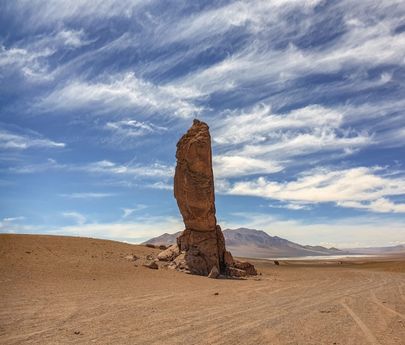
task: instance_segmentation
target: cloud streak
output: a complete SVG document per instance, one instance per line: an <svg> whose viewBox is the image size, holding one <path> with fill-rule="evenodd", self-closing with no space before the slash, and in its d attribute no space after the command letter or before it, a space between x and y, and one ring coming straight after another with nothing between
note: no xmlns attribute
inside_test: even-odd
<svg viewBox="0 0 405 345"><path fill-rule="evenodd" d="M56 142L46 138L42 138L38 133L32 133L36 135L32 135L15 133L5 130L0 129L0 149L11 150L25 150L31 148L64 148L67 144L60 142Z"/></svg>
<svg viewBox="0 0 405 345"><path fill-rule="evenodd" d="M339 171L321 170L316 170L302 175L297 179L292 181L282 182L271 181L265 178L260 177L255 180L236 182L226 187L222 192L226 194L237 195L245 195L263 197L283 201L290 201L302 203L334 203L338 206L366 209L370 211L381 212L405 212L404 207L405 204L395 204L386 198L390 196L401 196L405 195L405 184L403 176L397 177L384 176L377 174L382 168L373 168L359 167Z"/></svg>

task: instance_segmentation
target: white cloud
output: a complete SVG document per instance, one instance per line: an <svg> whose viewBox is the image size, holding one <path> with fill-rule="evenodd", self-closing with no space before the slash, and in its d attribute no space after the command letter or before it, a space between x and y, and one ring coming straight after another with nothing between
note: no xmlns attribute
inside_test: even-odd
<svg viewBox="0 0 405 345"><path fill-rule="evenodd" d="M62 215L67 218L71 218L73 220L79 225L81 225L85 224L87 220L85 216L78 212L74 211L69 211L67 212L63 212Z"/></svg>
<svg viewBox="0 0 405 345"><path fill-rule="evenodd" d="M80 166L72 167L72 170L80 170L92 173L102 173L116 175L127 175L149 177L168 177L173 176L174 168L160 163L156 163L149 165L135 165L131 164L125 165L120 165L110 161L104 160Z"/></svg>
<svg viewBox="0 0 405 345"><path fill-rule="evenodd" d="M22 216L17 216L19 217L9 217L3 218L2 222L5 223L9 223L23 220L26 218Z"/></svg>
<svg viewBox="0 0 405 345"><path fill-rule="evenodd" d="M92 42L88 40L86 40L85 35L85 33L83 29L79 30L66 30L66 29L58 32L55 36L55 40L57 41L59 40L66 46L74 48L78 48L88 44Z"/></svg>
<svg viewBox="0 0 405 345"><path fill-rule="evenodd" d="M246 157L248 156L228 155L218 155L213 157L213 167L216 178L220 178L239 177L246 175L257 174L268 174L277 172L283 170L282 166L275 162Z"/></svg>
<svg viewBox="0 0 405 345"><path fill-rule="evenodd" d="M133 163L132 161L125 164L119 164L111 161L105 160L87 163L88 164L62 164L52 159L48 159L45 163L13 167L8 169L9 171L17 173L34 173L53 170L57 171L61 170L65 172L82 172L115 176L136 177L159 178L167 178L173 176L174 172L174 167L159 163L155 163L148 165L144 165Z"/></svg>
<svg viewBox="0 0 405 345"><path fill-rule="evenodd" d="M268 26L275 23L279 23L284 20L283 15L294 9L300 9L306 11L310 11L322 0L304 0L300 1L290 0L275 0L271 1L265 0L255 0L253 1L234 1L223 6L201 12L195 15L184 18L175 26L167 28L165 26L166 32L165 39L171 43L181 41L190 41L194 43L207 39L213 40L217 36L223 35L231 29L245 27L248 32L253 33L259 32Z"/></svg>
<svg viewBox="0 0 405 345"><path fill-rule="evenodd" d="M39 80L47 80L50 78L48 74L48 66L46 59L55 53L55 50L47 47L39 50L32 50L28 47L13 47L7 48L0 44L0 71L4 74L17 70L26 77L34 81Z"/></svg>
<svg viewBox="0 0 405 345"><path fill-rule="evenodd" d="M180 92L178 88L170 87L160 86L136 77L133 72L120 75L110 76L108 80L97 82L89 82L77 80L73 80L63 87L52 92L41 100L39 104L40 108L46 111L88 109L92 109L99 113L107 113L122 109L142 109L146 114L157 113L161 113L164 115L186 118L199 113L203 109L193 104L189 99L189 94Z"/></svg>
<svg viewBox="0 0 405 345"><path fill-rule="evenodd" d="M0 129L0 148L5 149L11 149L22 150L30 148L61 148L65 147L65 143L57 142L44 138L35 133L36 135L21 134L13 133L9 131L3 130Z"/></svg>
<svg viewBox="0 0 405 345"><path fill-rule="evenodd" d="M294 158L317 154L316 160L323 154L327 158L333 158L332 153L343 155L349 155L364 147L373 143L373 136L364 131L359 133L349 128L343 128L345 116L352 113L346 108L331 109L318 105L311 105L282 114L273 114L269 105L259 104L250 109L230 112L226 117L215 122L213 128L213 138L217 148L220 153L214 157L215 175L220 178L256 174L269 174L283 170L287 165L295 165L299 162Z"/></svg>
<svg viewBox="0 0 405 345"><path fill-rule="evenodd" d="M395 204L385 198L389 196L396 196L405 195L405 180L401 177L397 177L378 175L377 173L379 169L373 168L360 167L337 171L323 170L316 170L306 174L302 174L297 180L285 182L281 182L271 181L262 177L249 181L240 181L233 184L228 184L221 192L234 195L248 195L274 199L284 201L291 201L307 203L323 203L332 202L344 207L365 208L371 211L382 212L405 212L404 208L404 204Z"/></svg>
<svg viewBox="0 0 405 345"><path fill-rule="evenodd" d="M285 114L273 114L270 106L266 104L259 104L248 110L236 111L231 112L228 116L213 125L213 130L215 134L214 141L219 144L229 144L252 143L262 142L277 134L281 130L301 130L325 127L330 128L338 128L341 126L344 114L338 110L324 107L316 104L297 109Z"/></svg>
<svg viewBox="0 0 405 345"><path fill-rule="evenodd" d="M405 203L399 203L401 204L394 203L389 200L385 198L380 198L369 202L349 201L338 202L337 204L340 206L345 207L364 209L374 212L385 213L389 212L396 213L405 213Z"/></svg>
<svg viewBox="0 0 405 345"><path fill-rule="evenodd" d="M96 199L110 197L116 195L113 193L108 193L88 192L80 192L78 193L60 194L60 196L68 198L77 199Z"/></svg>
<svg viewBox="0 0 405 345"><path fill-rule="evenodd" d="M173 190L173 184L169 184L168 182L158 181L151 184L146 185L146 187L154 189L165 190Z"/></svg>
<svg viewBox="0 0 405 345"><path fill-rule="evenodd" d="M112 131L116 135L120 137L137 137L153 133L160 133L168 130L166 127L158 126L148 122L143 122L135 120L119 120L121 121L109 122L105 125L105 129Z"/></svg>
<svg viewBox="0 0 405 345"><path fill-rule="evenodd" d="M140 204L133 208L123 208L123 214L122 218L127 218L133 214L134 213L138 211L143 210L147 208L147 206L142 204Z"/></svg>
<svg viewBox="0 0 405 345"><path fill-rule="evenodd" d="M87 45L93 41L87 40L84 30L73 30L63 29L52 34L35 36L29 40L20 42L9 47L0 45L0 70L3 74L10 73L10 71L17 71L23 75L26 79L32 82L49 81L54 78L54 69L50 67L49 59L57 52L66 48L75 49Z"/></svg>
<svg viewBox="0 0 405 345"><path fill-rule="evenodd" d="M289 202L291 203L274 204L270 204L269 207L272 208L282 208L292 210L306 210L311 209L310 205L301 203L293 202Z"/></svg>
<svg viewBox="0 0 405 345"><path fill-rule="evenodd" d="M318 2L290 1L281 2L267 1L260 2L253 1L245 3L236 2L211 11L207 11L180 24L179 31L172 35L175 39L206 40L216 43L215 38L221 36L223 32L237 26L245 26L245 30L250 36L249 44L234 52L215 64L197 70L176 81L175 86L187 87L203 95L211 95L217 92L240 90L242 88L249 90L250 86L264 85L272 91L290 86L287 82L312 74L329 74L356 69L362 71L378 66L395 65L402 66L405 62L402 52L405 48L405 33L396 33L395 28L400 25L405 8L400 1L378 4L373 1L366 1L356 4L351 1L343 1L333 4L325 13L332 11L343 15L342 19L345 23L345 29L338 37L320 46L301 48L299 42L310 36L315 25L320 26L322 19L331 21L327 14L302 15L300 19L292 24L290 8L295 7L311 11ZM389 74L384 74L380 82L386 83L389 79ZM356 88L363 78L358 78L351 86ZM290 45L280 44L283 37ZM392 6L396 6L395 13Z"/></svg>
<svg viewBox="0 0 405 345"><path fill-rule="evenodd" d="M146 0L139 1L137 0L123 0L118 2L111 0L47 0L39 0L34 2L22 0L17 0L9 7L16 12L13 14L20 18L22 25L28 25L31 27L53 25L74 19L79 20L84 18L86 22L110 18L116 16L129 17L142 7L152 1Z"/></svg>

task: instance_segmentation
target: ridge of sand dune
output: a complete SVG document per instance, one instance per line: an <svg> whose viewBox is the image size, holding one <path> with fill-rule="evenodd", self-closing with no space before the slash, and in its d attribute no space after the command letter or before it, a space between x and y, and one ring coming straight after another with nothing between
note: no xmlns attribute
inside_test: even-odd
<svg viewBox="0 0 405 345"><path fill-rule="evenodd" d="M0 236L0 344L277 344L402 344L405 337L405 258L401 257L369 261L364 259L354 262L281 262L280 267L263 260L254 260L255 265L264 275L246 280L212 279L179 273L168 269L151 270L128 259L129 254L141 257L158 253L158 249L105 240L56 236L22 235L4 235Z"/></svg>

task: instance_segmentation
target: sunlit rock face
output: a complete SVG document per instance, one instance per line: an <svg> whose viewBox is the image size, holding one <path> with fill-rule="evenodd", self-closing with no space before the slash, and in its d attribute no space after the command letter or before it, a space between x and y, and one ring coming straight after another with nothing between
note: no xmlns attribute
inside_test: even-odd
<svg viewBox="0 0 405 345"><path fill-rule="evenodd" d="M174 179L174 194L186 228L177 239L177 249L179 254L169 266L192 273L217 278L219 273L229 276L236 276L240 277L255 274L254 266L247 263L242 267L236 267L237 261L233 260L232 254L226 251L224 238L221 228L216 222L216 216L214 186L214 179L212 165L211 139L208 124L195 119L192 126L177 144L176 158L177 162ZM173 252L166 252L161 255L165 258ZM250 265L248 271L246 265Z"/></svg>
<svg viewBox="0 0 405 345"><path fill-rule="evenodd" d="M193 125L178 142L176 155L177 163L174 180L174 194L185 225L185 230L178 239L178 245L181 251L185 251L185 259L191 273L204 275L208 275L215 266L220 272L225 270L224 260L225 246L223 235L220 227L216 224L215 209L214 179L212 165L211 139L208 124L195 119Z"/></svg>

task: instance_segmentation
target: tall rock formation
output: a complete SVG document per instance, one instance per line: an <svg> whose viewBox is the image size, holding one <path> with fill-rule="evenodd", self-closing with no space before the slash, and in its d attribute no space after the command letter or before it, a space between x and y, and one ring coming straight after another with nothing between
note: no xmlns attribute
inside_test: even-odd
<svg viewBox="0 0 405 345"><path fill-rule="evenodd" d="M164 262L170 268L215 278L220 274L228 276L239 277L257 274L254 266L247 262L242 262L234 260L230 252L226 251L224 237L220 227L216 222L215 209L214 179L212 165L211 139L208 124L195 119L192 126L177 144L177 150L176 154L177 162L174 179L174 194L186 228L177 238L177 243L159 254L157 259Z"/></svg>
<svg viewBox="0 0 405 345"><path fill-rule="evenodd" d="M195 274L206 275L215 267L221 272L225 272L226 266L224 259L225 253L225 243L221 228L216 224L215 207L214 181L212 165L211 141L208 124L194 119L193 125L178 142L176 155L177 163L174 180L174 194L185 225L185 230L178 238L177 242L181 251L185 251L185 260L191 272Z"/></svg>

